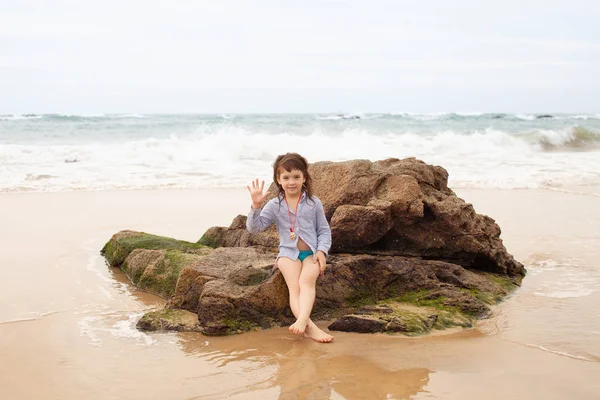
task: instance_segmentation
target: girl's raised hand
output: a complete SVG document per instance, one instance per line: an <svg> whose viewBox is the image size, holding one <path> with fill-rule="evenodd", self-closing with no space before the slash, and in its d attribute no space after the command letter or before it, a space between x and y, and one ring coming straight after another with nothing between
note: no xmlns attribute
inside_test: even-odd
<svg viewBox="0 0 600 400"><path fill-rule="evenodd" d="M263 194L264 184L265 184L264 179L260 184L257 178L251 183L253 184L246 186L251 196L253 205L251 206L254 208L260 208L262 204L270 192L268 190Z"/></svg>

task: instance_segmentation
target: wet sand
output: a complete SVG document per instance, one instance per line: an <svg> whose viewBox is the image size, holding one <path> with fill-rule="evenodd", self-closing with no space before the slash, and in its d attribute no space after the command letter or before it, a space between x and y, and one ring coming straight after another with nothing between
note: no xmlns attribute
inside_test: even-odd
<svg viewBox="0 0 600 400"><path fill-rule="evenodd" d="M195 242L210 225L228 225L237 213L246 213L249 204L245 190L222 190L190 191L134 191L0 194L0 305L0 399L307 399L475 399L594 399L600 397L600 271L597 259L600 246L600 199L592 189L576 194L544 190L463 190L456 193L475 206L476 211L494 217L502 228L506 247L530 270L521 288L495 310L495 317L480 324L479 328L420 338L384 335L364 335L335 332L336 341L326 346L293 336L284 328L227 337L205 337L199 334L154 333L147 335L133 328L144 311L163 305L162 299L135 290L121 272L107 267L98 252L112 234L122 229L134 229Z"/></svg>

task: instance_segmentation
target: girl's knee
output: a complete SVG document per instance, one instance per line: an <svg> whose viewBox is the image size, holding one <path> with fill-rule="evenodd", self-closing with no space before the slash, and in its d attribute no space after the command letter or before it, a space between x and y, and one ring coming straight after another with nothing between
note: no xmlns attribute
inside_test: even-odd
<svg viewBox="0 0 600 400"><path fill-rule="evenodd" d="M289 296L292 297L297 297L299 294L301 289L300 285L293 285L290 287L289 285L288 288Z"/></svg>
<svg viewBox="0 0 600 400"><path fill-rule="evenodd" d="M310 278L308 279L304 278L306 279L300 279L299 284L299 288L302 292L302 290L313 289L314 291L316 284L316 282Z"/></svg>

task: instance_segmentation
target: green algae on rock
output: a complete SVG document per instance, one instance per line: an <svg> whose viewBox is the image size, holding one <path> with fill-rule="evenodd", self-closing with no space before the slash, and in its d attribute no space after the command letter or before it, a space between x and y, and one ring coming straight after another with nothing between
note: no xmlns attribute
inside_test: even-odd
<svg viewBox="0 0 600 400"><path fill-rule="evenodd" d="M161 250L178 250L184 252L197 252L207 248L205 246L198 244L166 237L154 235L146 233L127 230L123 230L115 234L105 245L100 252L106 259L109 265L113 267L120 267L130 253L136 249Z"/></svg>
<svg viewBox="0 0 600 400"><path fill-rule="evenodd" d="M147 313L140 319L136 325L138 329L148 331L160 331L164 330L169 331L177 331L181 332L188 331L200 331L200 326L198 322L198 316L191 312L185 310L165 309L153 311Z"/></svg>
<svg viewBox="0 0 600 400"><path fill-rule="evenodd" d="M195 254L183 253L177 250L156 250L134 249L125 260L120 267L128 276L135 285L142 290L158 295L168 300L175 292L176 285L181 271L184 267L192 265L200 259L203 255Z"/></svg>

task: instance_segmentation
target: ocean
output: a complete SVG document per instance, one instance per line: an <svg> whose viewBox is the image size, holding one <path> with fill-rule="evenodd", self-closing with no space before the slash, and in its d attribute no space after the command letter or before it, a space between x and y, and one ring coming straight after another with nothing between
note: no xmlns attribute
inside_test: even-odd
<svg viewBox="0 0 600 400"><path fill-rule="evenodd" d="M255 114L205 115L199 114L165 115L125 114L73 115L51 114L0 115L0 192L141 189L243 188L254 177L271 181L271 165L278 154L295 151L303 155L311 162L414 157L448 169L450 188L497 188L501 189L582 187L600 185L600 114L488 114L468 113L324 114Z"/></svg>

